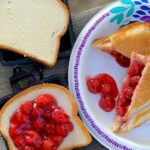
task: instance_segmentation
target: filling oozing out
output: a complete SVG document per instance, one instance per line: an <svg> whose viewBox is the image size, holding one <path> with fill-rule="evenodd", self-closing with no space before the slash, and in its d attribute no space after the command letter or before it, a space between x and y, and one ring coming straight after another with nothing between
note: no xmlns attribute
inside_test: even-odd
<svg viewBox="0 0 150 150"><path fill-rule="evenodd" d="M123 67L129 67L130 63L130 59L126 57L114 50L115 51L111 51L110 54L112 56L113 56L118 64Z"/></svg>
<svg viewBox="0 0 150 150"><path fill-rule="evenodd" d="M67 135L73 130L73 125L70 121L70 117L66 114L62 108L58 106L57 102L54 96L49 94L44 94L39 96L38 96L36 100L26 102L21 105L12 115L10 119L9 134L13 142L18 149L19 150L56 150L62 142Z"/></svg>
<svg viewBox="0 0 150 150"><path fill-rule="evenodd" d="M140 60L134 59L131 63L126 77L123 82L121 91L118 97L116 109L117 110L117 114L123 117L128 110L129 107L131 103L131 98L132 100L133 93L141 77L142 72L144 67L144 65Z"/></svg>
<svg viewBox="0 0 150 150"><path fill-rule="evenodd" d="M87 81L87 86L90 92L96 94L101 94L101 99L99 101L99 107L103 110L107 112L108 112L112 111L115 107L115 98L117 97L118 93L118 89L115 81L110 75L103 73L104 74L100 74L95 77L91 78L88 78Z"/></svg>

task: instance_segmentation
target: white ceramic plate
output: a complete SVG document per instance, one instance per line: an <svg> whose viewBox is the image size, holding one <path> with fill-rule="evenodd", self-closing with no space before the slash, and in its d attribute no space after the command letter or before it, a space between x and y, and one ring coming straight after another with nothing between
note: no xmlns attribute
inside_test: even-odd
<svg viewBox="0 0 150 150"><path fill-rule="evenodd" d="M99 96L93 94L89 92L87 88L86 81L87 76L93 76L102 73L107 73L114 77L116 81L119 88L121 87L121 83L122 79L126 73L126 69L123 68L118 65L111 56L96 49L91 46L92 41L97 38L112 33L117 30L120 26L136 20L141 21L150 21L150 1L146 0L123 0L116 2L101 11L89 21L89 23L85 26L77 40L73 49L70 61L69 70L69 87L71 91L74 95L78 103L79 109L80 114L87 127L91 133L97 140L108 148L111 149L118 150L116 149L129 150L133 149L140 150L150 150L150 122L148 122L126 134L115 134L111 132L112 121L115 114L115 111L108 113L102 111L98 106Z"/></svg>

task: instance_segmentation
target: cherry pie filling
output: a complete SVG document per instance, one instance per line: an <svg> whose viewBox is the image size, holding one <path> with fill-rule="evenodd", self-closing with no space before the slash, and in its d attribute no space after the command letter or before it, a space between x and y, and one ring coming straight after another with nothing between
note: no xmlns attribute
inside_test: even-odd
<svg viewBox="0 0 150 150"><path fill-rule="evenodd" d="M18 149L19 150L56 150L63 141L66 136L73 130L73 125L70 121L70 117L66 114L62 108L58 106L57 102L54 96L49 94L44 94L39 96L38 96L36 100L26 102L21 105L12 115L10 119L9 134L13 142Z"/></svg>
<svg viewBox="0 0 150 150"><path fill-rule="evenodd" d="M141 77L142 72L144 67L144 65L140 60L136 59L134 59L131 63L126 77L123 82L121 91L119 95L117 100L117 104L116 108L117 112L118 115L123 117L128 110L129 107L131 103L131 101L134 91L136 88Z"/></svg>
<svg viewBox="0 0 150 150"><path fill-rule="evenodd" d="M118 52L114 50L109 53L109 54L114 57L116 61L120 66L125 67L129 67L130 63L130 59L125 56L124 56Z"/></svg>
<svg viewBox="0 0 150 150"><path fill-rule="evenodd" d="M107 112L108 112L112 111L115 107L115 98L117 97L118 93L118 89L115 81L110 75L103 73L104 74L100 74L95 77L92 78L88 78L87 80L87 84L88 90L92 93L97 94L101 94L101 97L99 101L99 107L103 110Z"/></svg>

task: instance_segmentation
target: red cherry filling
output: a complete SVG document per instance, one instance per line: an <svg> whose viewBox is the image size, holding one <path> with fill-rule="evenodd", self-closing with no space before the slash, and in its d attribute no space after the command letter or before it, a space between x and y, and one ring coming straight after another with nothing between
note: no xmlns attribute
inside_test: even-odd
<svg viewBox="0 0 150 150"><path fill-rule="evenodd" d="M99 93L101 94L101 98L99 102L99 105L104 111L109 112L113 110L115 106L115 98L116 98L118 94L118 89L115 81L110 75L103 73L105 74L100 74L93 78L89 78L87 81L87 85L90 92L95 94Z"/></svg>
<svg viewBox="0 0 150 150"><path fill-rule="evenodd" d="M102 96L99 102L99 105L104 111L108 112L112 111L115 107L115 102L114 98Z"/></svg>
<svg viewBox="0 0 150 150"><path fill-rule="evenodd" d="M99 80L96 78L89 78L87 81L87 85L90 92L95 93L95 94L100 92L101 90L101 88Z"/></svg>
<svg viewBox="0 0 150 150"><path fill-rule="evenodd" d="M125 114L128 110L129 106L130 106L132 97L135 89L138 84L139 81L144 67L144 65L141 61L134 59L131 63L128 71L127 76L123 82L121 92L118 97L117 104L117 106L116 111L117 109L117 114L121 116L124 116Z"/></svg>
<svg viewBox="0 0 150 150"><path fill-rule="evenodd" d="M126 57L114 50L115 51L110 52L110 55L113 56L118 64L123 67L129 67L130 63L130 59Z"/></svg>
<svg viewBox="0 0 150 150"><path fill-rule="evenodd" d="M67 135L73 130L73 125L70 121L70 120L69 116L65 113L63 109L58 106L56 100L53 96L48 94L44 94L37 97L37 100L26 102L21 105L14 113L11 117L10 119L9 134L13 141L16 147L20 150L42 150L40 149L47 150L56 150L62 142Z"/></svg>

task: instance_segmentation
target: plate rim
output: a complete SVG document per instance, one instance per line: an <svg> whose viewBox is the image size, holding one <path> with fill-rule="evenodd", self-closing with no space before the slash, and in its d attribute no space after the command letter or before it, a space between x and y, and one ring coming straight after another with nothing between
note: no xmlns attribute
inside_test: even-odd
<svg viewBox="0 0 150 150"><path fill-rule="evenodd" d="M80 53L80 57L83 47L83 40L85 40L85 37L88 39L87 37L93 32L91 30L91 33L87 36L86 35L89 33L90 29L95 25L93 24L97 23L99 17L100 18L105 14L103 13L109 12L106 10L110 10L110 7L114 6L114 5L119 3L120 2L119 0L117 1L112 3L105 8L101 10L95 15L91 18L82 30L77 39L73 48L70 59L69 63L68 76L68 83L70 91L72 92L75 97L79 107L79 112L85 124L89 131L93 136L96 140L106 147L110 149L114 149L114 147L118 149L134 150L131 148L125 145L120 144L120 142L116 142L116 140L114 144L113 145L110 141L115 141L111 138L108 140L110 140L109 143L106 140L107 144L103 141L98 138L92 130L95 129L89 125L89 120L88 123L86 117L85 119L85 115L83 112L82 107L81 109L83 102L79 92L76 92L75 93L75 88L79 91L80 91L79 83L76 86L76 83L79 82L78 80L78 77L74 78L75 74L76 76L75 71L78 70L79 64L79 61L78 63L76 61L78 57L77 55ZM73 80L77 79L77 82L74 81L74 85L73 83ZM100 129L103 133L103 129L100 128ZM109 137L107 134L106 135L109 139ZM90 24L92 24L92 26L91 28ZM148 148L147 146L144 148ZM78 64L77 67L76 64ZM80 73L78 71L76 72ZM99 22L98 25L100 24ZM89 29L88 31L86 30ZM74 88L73 85L75 86ZM136 0L132 0L134 1ZM85 105L84 107L86 107ZM85 43L86 45L86 42Z"/></svg>

